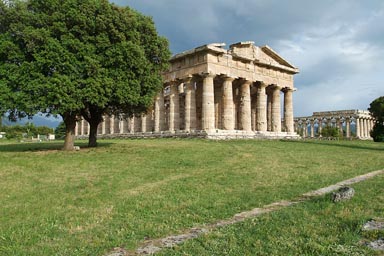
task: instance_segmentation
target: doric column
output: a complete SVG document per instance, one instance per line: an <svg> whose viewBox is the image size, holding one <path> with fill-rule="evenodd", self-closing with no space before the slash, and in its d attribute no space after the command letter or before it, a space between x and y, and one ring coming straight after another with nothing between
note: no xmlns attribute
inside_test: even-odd
<svg viewBox="0 0 384 256"><path fill-rule="evenodd" d="M180 118L179 111L179 98L178 83L174 82L175 83L171 83L170 88L170 92L169 119L169 130L172 132L176 131L174 130L179 130L179 116Z"/></svg>
<svg viewBox="0 0 384 256"><path fill-rule="evenodd" d="M215 75L211 73L204 73L203 76L202 100L202 119L201 121L203 130L213 130L215 127L215 119L214 98L214 83L213 78L214 80Z"/></svg>
<svg viewBox="0 0 384 256"><path fill-rule="evenodd" d="M185 92L185 119L184 117L185 125L185 130L189 131L191 130L195 130L196 128L196 103L194 83L193 84L192 76L188 76L184 81L186 85Z"/></svg>
<svg viewBox="0 0 384 256"><path fill-rule="evenodd" d="M141 117L141 132L147 132L147 118L148 118L146 114L142 114Z"/></svg>
<svg viewBox="0 0 384 256"><path fill-rule="evenodd" d="M234 78L230 77L224 77L224 80L222 88L223 92L222 94L223 100L222 99L223 105L223 112L222 121L223 129L226 130L235 130L234 112L233 91L232 81L233 83Z"/></svg>
<svg viewBox="0 0 384 256"><path fill-rule="evenodd" d="M365 117L364 122L364 137L367 138L368 136L368 121Z"/></svg>
<svg viewBox="0 0 384 256"><path fill-rule="evenodd" d="M360 136L358 137L363 138L364 136L364 122L362 118L359 119L360 125L359 123L360 127Z"/></svg>
<svg viewBox="0 0 384 256"><path fill-rule="evenodd" d="M110 134L114 134L114 123L115 119L114 121L114 115L111 115L109 118L109 122L110 126L109 124L110 130Z"/></svg>
<svg viewBox="0 0 384 256"><path fill-rule="evenodd" d="M281 132L281 110L280 97L280 93L281 87L280 87L276 85L273 87L272 106L272 131L275 132Z"/></svg>
<svg viewBox="0 0 384 256"><path fill-rule="evenodd" d="M359 138L360 136L360 122L359 118L356 117L355 119L356 133L356 137Z"/></svg>
<svg viewBox="0 0 384 256"><path fill-rule="evenodd" d="M240 89L241 99L241 106L240 119L241 129L246 131L250 131L252 130L251 123L251 106L250 89L251 81L245 80L242 85Z"/></svg>
<svg viewBox="0 0 384 256"><path fill-rule="evenodd" d="M314 138L314 119L311 119L310 122L310 137L313 138Z"/></svg>
<svg viewBox="0 0 384 256"><path fill-rule="evenodd" d="M318 136L321 137L322 129L322 119L320 119L322 118L318 119Z"/></svg>
<svg viewBox="0 0 384 256"><path fill-rule="evenodd" d="M346 117L345 121L346 123L346 137L349 138L350 138L350 117Z"/></svg>
<svg viewBox="0 0 384 256"><path fill-rule="evenodd" d="M83 118L81 121L81 125L80 129L81 127L80 134L80 135L84 136L85 134L85 121Z"/></svg>
<svg viewBox="0 0 384 256"><path fill-rule="evenodd" d="M154 130L155 132L159 132L164 130L165 115L164 102L164 92L162 88L161 90L157 95L155 99L154 116Z"/></svg>
<svg viewBox="0 0 384 256"><path fill-rule="evenodd" d="M106 121L107 117L105 115L102 122L101 134L103 135L106 134L106 123L107 119Z"/></svg>
<svg viewBox="0 0 384 256"><path fill-rule="evenodd" d="M289 88L286 88L283 90L284 94L284 118L285 130L289 133L290 133L294 132L293 123L293 102L292 97L293 93L293 89Z"/></svg>
<svg viewBox="0 0 384 256"><path fill-rule="evenodd" d="M267 97L267 102L266 106L267 112L267 129L268 131L272 131L272 106L273 92L269 86L267 90L266 89Z"/></svg>
<svg viewBox="0 0 384 256"><path fill-rule="evenodd" d="M119 121L119 132L120 134L124 133L124 121L123 116L120 116Z"/></svg>
<svg viewBox="0 0 384 256"><path fill-rule="evenodd" d="M339 131L340 136L343 137L343 122L342 118L338 118L337 120Z"/></svg>
<svg viewBox="0 0 384 256"><path fill-rule="evenodd" d="M75 134L73 135L78 136L79 125L79 121L77 121L75 127L75 131L74 129Z"/></svg>
<svg viewBox="0 0 384 256"><path fill-rule="evenodd" d="M267 103L266 86L267 85L262 82L258 83L257 87L256 106L256 130L259 131L263 131L263 132L267 131Z"/></svg>

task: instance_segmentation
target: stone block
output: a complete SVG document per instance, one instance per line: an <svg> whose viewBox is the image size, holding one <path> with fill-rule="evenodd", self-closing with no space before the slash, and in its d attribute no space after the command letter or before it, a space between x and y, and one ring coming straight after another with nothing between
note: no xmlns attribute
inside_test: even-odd
<svg viewBox="0 0 384 256"><path fill-rule="evenodd" d="M337 191L332 193L332 201L336 203L337 202L345 201L351 199L354 195L355 191L353 188L349 187L342 187Z"/></svg>

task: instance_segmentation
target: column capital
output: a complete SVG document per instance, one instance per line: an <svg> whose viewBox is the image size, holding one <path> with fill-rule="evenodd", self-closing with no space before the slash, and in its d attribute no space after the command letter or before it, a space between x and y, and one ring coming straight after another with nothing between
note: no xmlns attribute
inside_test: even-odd
<svg viewBox="0 0 384 256"><path fill-rule="evenodd" d="M224 81L229 82L231 82L235 80L237 78L235 77L234 77L226 75L222 75L221 77Z"/></svg>
<svg viewBox="0 0 384 256"><path fill-rule="evenodd" d="M200 73L200 77L201 76L204 78L213 78L217 75L211 72L202 72L204 73Z"/></svg>
<svg viewBox="0 0 384 256"><path fill-rule="evenodd" d="M181 79L183 83L187 83L191 82L192 78L193 80L193 75L186 75L188 76L184 77Z"/></svg>
<svg viewBox="0 0 384 256"><path fill-rule="evenodd" d="M242 85L251 85L253 82L251 80L243 79L242 81Z"/></svg>
<svg viewBox="0 0 384 256"><path fill-rule="evenodd" d="M256 86L259 88L265 88L269 85L265 83L266 82L260 81L256 81Z"/></svg>
<svg viewBox="0 0 384 256"><path fill-rule="evenodd" d="M287 92L293 92L297 90L296 88L287 87L283 87L282 90L284 93Z"/></svg>

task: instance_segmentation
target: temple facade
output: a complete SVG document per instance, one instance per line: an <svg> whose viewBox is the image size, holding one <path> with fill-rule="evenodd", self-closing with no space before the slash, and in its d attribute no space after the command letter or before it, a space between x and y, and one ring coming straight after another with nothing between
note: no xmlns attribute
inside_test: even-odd
<svg viewBox="0 0 384 256"><path fill-rule="evenodd" d="M325 126L329 126L338 128L340 133L340 137L351 138L356 138L366 140L371 139L370 132L374 125L374 118L371 116L369 111L361 110L341 110L339 111L334 111L314 112L312 116L302 117L298 117L294 118L295 131L303 137L305 138L308 137L310 138L321 137L322 130Z"/></svg>
<svg viewBox="0 0 384 256"><path fill-rule="evenodd" d="M104 118L104 122L99 125L98 136L118 135L137 136L163 136L167 135L174 136L194 135L209 138L274 138L299 137L294 129L293 104L292 96L295 90L293 76L298 73L298 69L280 56L268 46L258 47L252 42L242 42L230 45L229 49L225 49L225 44L208 44L173 56L170 61L170 69L163 74L164 86L155 99L153 107L144 115L127 119L112 116ZM75 133L78 136L87 136L89 131L87 122L83 120L78 123Z"/></svg>

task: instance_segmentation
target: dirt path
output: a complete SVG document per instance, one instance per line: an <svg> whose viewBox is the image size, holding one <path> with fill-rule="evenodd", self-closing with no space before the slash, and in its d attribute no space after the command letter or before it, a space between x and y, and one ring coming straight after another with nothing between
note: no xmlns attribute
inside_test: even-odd
<svg viewBox="0 0 384 256"><path fill-rule="evenodd" d="M182 243L190 239L196 238L200 235L214 230L221 227L244 221L249 218L274 211L309 200L314 197L320 196L331 192L343 187L369 179L381 174L384 174L384 170L378 170L346 180L340 182L317 190L308 192L295 199L288 201L281 201L266 205L260 208L254 208L254 209L236 214L231 219L222 220L203 227L197 227L187 230L182 234L170 236L163 238L145 241L136 251L127 251L122 248L116 248L105 256L123 256L146 255L151 255L165 248L170 248Z"/></svg>

